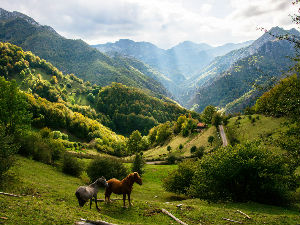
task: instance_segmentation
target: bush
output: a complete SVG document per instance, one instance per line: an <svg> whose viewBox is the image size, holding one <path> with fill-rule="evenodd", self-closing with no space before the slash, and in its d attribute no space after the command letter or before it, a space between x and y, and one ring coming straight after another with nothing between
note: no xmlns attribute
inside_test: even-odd
<svg viewBox="0 0 300 225"><path fill-rule="evenodd" d="M91 180L91 181L95 181L98 177L104 176L107 180L113 178L122 179L127 176L128 172L126 167L122 164L121 160L111 157L99 157L95 159L89 164L89 165L87 169L87 173Z"/></svg>
<svg viewBox="0 0 300 225"><path fill-rule="evenodd" d="M197 149L196 150L193 155L194 157L201 158L203 157L205 149L206 148L202 146Z"/></svg>
<svg viewBox="0 0 300 225"><path fill-rule="evenodd" d="M9 136L5 135L5 130L1 125L0 128L0 172L0 184L1 182L1 178L4 173L6 173L13 164L14 162L14 154L17 152L18 148L18 147L15 143L14 145L14 140L13 136Z"/></svg>
<svg viewBox="0 0 300 225"><path fill-rule="evenodd" d="M181 143L179 146L179 149L183 149L183 145Z"/></svg>
<svg viewBox="0 0 300 225"><path fill-rule="evenodd" d="M172 147L171 146L167 146L167 150L169 153L172 149Z"/></svg>
<svg viewBox="0 0 300 225"><path fill-rule="evenodd" d="M141 175L145 172L144 171L143 168L145 164L145 162L143 158L143 155L141 154L136 154L135 158L132 165L132 172L138 172L140 176Z"/></svg>
<svg viewBox="0 0 300 225"><path fill-rule="evenodd" d="M24 136L18 138L18 142L19 142L21 146L19 150L19 153L27 157L32 157L34 160L42 162L47 164L51 164L55 161L60 159L62 154L64 151L64 146L59 140L55 140L50 138L42 138L41 133L31 132L27 132L29 133L24 134Z"/></svg>
<svg viewBox="0 0 300 225"><path fill-rule="evenodd" d="M52 134L53 138L56 139L62 139L62 133L59 131L53 131Z"/></svg>
<svg viewBox="0 0 300 225"><path fill-rule="evenodd" d="M176 170L172 173L167 176L163 181L163 186L166 191L174 192L178 194L185 194L190 186L192 178L193 178L196 168L197 163L191 160L186 160L178 165L178 169Z"/></svg>
<svg viewBox="0 0 300 225"><path fill-rule="evenodd" d="M296 190L296 178L294 174L296 166L288 158L281 155L277 155L260 147L257 143L248 143L244 145L237 145L233 147L229 146L225 148L220 148L211 154L203 157L197 168L188 193L192 196L212 200L216 200L253 201L274 204L283 204L289 202L290 192Z"/></svg>
<svg viewBox="0 0 300 225"><path fill-rule="evenodd" d="M197 148L196 146L192 146L190 150L191 154L192 153L196 152Z"/></svg>
<svg viewBox="0 0 300 225"><path fill-rule="evenodd" d="M64 155L63 162L62 171L67 174L74 176L79 177L83 170L83 166L82 165L79 161L79 160L66 153Z"/></svg>
<svg viewBox="0 0 300 225"><path fill-rule="evenodd" d="M170 164L175 164L175 163L177 159L175 155L173 154L169 154L167 158L167 163Z"/></svg>

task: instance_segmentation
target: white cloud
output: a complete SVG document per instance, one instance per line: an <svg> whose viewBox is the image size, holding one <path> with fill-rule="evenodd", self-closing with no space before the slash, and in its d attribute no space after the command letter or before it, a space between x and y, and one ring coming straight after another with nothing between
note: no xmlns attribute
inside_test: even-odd
<svg viewBox="0 0 300 225"><path fill-rule="evenodd" d="M32 17L39 22L53 27L59 33L69 38L80 38L92 44L116 41L121 38L129 38L138 41L149 41L161 47L166 48L186 40L190 40L196 42L205 42L214 45L223 44L227 42L239 42L258 38L262 33L256 30L257 27L263 27L270 28L274 26L283 26L286 28L291 28L292 24L288 14L293 14L295 10L292 6L292 0L150 0L88 0L67 0L63 1L55 0L45 0L41 1L33 0L1 0L1 7L10 11L14 10L22 12Z"/></svg>

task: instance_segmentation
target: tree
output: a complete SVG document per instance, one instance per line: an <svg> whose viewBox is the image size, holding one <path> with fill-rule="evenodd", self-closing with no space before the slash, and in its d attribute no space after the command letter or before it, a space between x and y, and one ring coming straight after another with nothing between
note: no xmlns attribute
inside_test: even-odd
<svg viewBox="0 0 300 225"><path fill-rule="evenodd" d="M15 81L10 82L5 80L3 77L0 77L0 177L13 165L13 157L19 148L16 143L16 137L21 134L24 128L28 127L30 120L30 116L27 110L27 103L25 100L25 96L19 90Z"/></svg>
<svg viewBox="0 0 300 225"><path fill-rule="evenodd" d="M2 179L1 178L5 172L7 172L9 168L13 165L14 159L13 157L16 152L17 152L18 148L16 144L14 144L13 137L14 136L7 136L9 135L5 134L5 130L4 127L0 126L0 170L0 184Z"/></svg>
<svg viewBox="0 0 300 225"><path fill-rule="evenodd" d="M230 146L218 149L212 153L204 156L199 162L197 166L188 192L191 196L203 199L215 200L219 201L221 199L239 201L254 201L272 204L285 204L290 200L292 192L298 187L299 183L294 172L297 167L294 162L283 154L274 153L261 147L257 141L253 143L247 143L242 145Z"/></svg>
<svg viewBox="0 0 300 225"><path fill-rule="evenodd" d="M169 153L172 149L171 146L167 146L167 150Z"/></svg>
<svg viewBox="0 0 300 225"><path fill-rule="evenodd" d="M211 123L213 123L211 124L218 128L219 124L220 126L222 122L222 116L219 114L221 113L215 112L213 115Z"/></svg>
<svg viewBox="0 0 300 225"><path fill-rule="evenodd" d="M129 138L127 142L127 148L129 152L133 153L137 153L141 151L142 149L141 143L142 139L141 133L137 130L133 132L132 133Z"/></svg>
<svg viewBox="0 0 300 225"><path fill-rule="evenodd" d="M211 145L211 147L214 140L214 136L209 136L208 139L208 141Z"/></svg>
<svg viewBox="0 0 300 225"><path fill-rule="evenodd" d="M135 156L132 166L132 172L138 172L140 176L141 175L145 172L144 171L143 168L145 164L145 163L142 152L141 153L137 153Z"/></svg>
<svg viewBox="0 0 300 225"><path fill-rule="evenodd" d="M217 108L211 105L208 106L203 110L202 115L203 120L207 123L210 124L212 120L214 114L217 110L215 109Z"/></svg>
<svg viewBox="0 0 300 225"><path fill-rule="evenodd" d="M29 125L31 117L27 109L27 105L26 99L24 94L20 92L15 81L7 81L2 77L0 77L0 122L2 126L3 126L5 130L5 134L10 135L14 135L20 132Z"/></svg>

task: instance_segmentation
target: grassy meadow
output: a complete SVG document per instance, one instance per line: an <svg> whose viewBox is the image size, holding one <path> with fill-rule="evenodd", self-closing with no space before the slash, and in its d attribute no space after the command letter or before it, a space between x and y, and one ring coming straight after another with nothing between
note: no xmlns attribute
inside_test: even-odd
<svg viewBox="0 0 300 225"><path fill-rule="evenodd" d="M247 141L263 140L263 143L266 147L275 151L280 151L280 148L276 145L276 141L280 136L281 133L287 129L288 124L288 120L283 117L279 118L269 117L255 114L250 117L246 115L240 117L234 117L230 119L226 129L227 137L231 132L240 143L244 143ZM227 138L230 139L230 137Z"/></svg>
<svg viewBox="0 0 300 225"><path fill-rule="evenodd" d="M191 147L195 146L198 148L202 146L205 147L205 150L208 151L216 147L221 145L221 140L219 136L218 135L216 128L213 126L204 130L200 133L196 133L191 135L187 137L183 137L182 135L178 135L173 137L163 145L148 150L144 152L144 156L146 160L158 160L165 159L169 153L167 149L168 146L172 147L170 153L172 153L178 157L188 157L192 156L190 151ZM211 145L208 141L208 137L210 136L214 136L214 141ZM181 143L183 147L181 150L179 147Z"/></svg>
<svg viewBox="0 0 300 225"><path fill-rule="evenodd" d="M122 208L122 201L116 201L110 204L99 203L101 210L100 214L96 209L93 203L91 211L87 203L83 208L79 207L74 194L77 187L83 184L83 180L63 174L54 167L25 158L18 156L16 164L10 171L5 181L5 186L0 188L1 191L18 194L27 194L27 196L17 198L8 196L0 195L0 223L9 224L73 224L81 218L93 220L102 220L117 224L176 224L176 222L169 217L161 213L160 209L164 208L180 219L188 224L230 224L230 222L223 220L223 217L239 221L245 224L299 224L300 218L298 210L265 205L250 202L246 203L211 203L197 199L189 199L164 191L162 187L162 179L169 173L176 169L177 165L146 165L142 186L135 184L132 194L133 204L132 208ZM252 219L250 220L246 219L240 214L235 211L240 210L248 214ZM104 191L103 189L98 192L98 198L104 198ZM183 205L181 210L175 206L182 203ZM112 195L112 198L119 198L122 196ZM87 163L87 159L83 159Z"/></svg>

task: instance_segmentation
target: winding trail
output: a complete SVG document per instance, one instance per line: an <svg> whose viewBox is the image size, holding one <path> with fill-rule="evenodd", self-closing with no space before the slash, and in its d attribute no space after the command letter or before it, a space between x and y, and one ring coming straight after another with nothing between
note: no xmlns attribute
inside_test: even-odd
<svg viewBox="0 0 300 225"><path fill-rule="evenodd" d="M227 137L226 139L226 134L225 134L223 125L219 125L219 129L221 138L222 138L223 146L227 146L228 144Z"/></svg>

